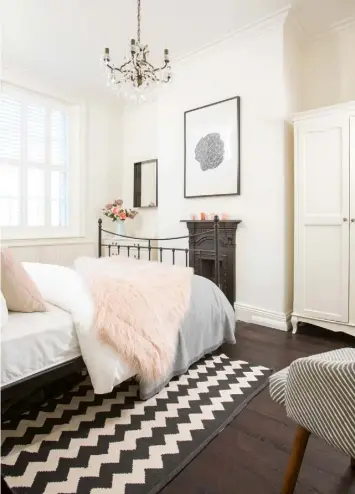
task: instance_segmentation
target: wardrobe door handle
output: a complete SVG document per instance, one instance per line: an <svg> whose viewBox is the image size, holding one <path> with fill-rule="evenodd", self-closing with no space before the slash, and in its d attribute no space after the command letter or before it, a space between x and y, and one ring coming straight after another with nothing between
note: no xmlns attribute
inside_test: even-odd
<svg viewBox="0 0 355 494"><path fill-rule="evenodd" d="M351 218L351 223L354 223L355 222L355 218Z"/></svg>
<svg viewBox="0 0 355 494"><path fill-rule="evenodd" d="M343 222L347 222L348 220L345 216L343 219Z"/></svg>

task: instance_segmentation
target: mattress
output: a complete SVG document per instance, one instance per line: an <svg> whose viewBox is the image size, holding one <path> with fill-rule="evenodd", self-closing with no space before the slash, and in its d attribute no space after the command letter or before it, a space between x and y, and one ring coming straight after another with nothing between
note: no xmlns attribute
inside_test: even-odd
<svg viewBox="0 0 355 494"><path fill-rule="evenodd" d="M42 371L80 356L81 354L72 318L69 313L53 305L46 303L47 312L25 313L9 312L9 322L1 329L1 386L8 385Z"/></svg>

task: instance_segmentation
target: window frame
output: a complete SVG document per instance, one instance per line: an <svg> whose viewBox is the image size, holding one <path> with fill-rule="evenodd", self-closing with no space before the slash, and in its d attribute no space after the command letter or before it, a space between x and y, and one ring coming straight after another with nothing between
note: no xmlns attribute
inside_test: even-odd
<svg viewBox="0 0 355 494"><path fill-rule="evenodd" d="M85 117L85 106L19 86L8 82L1 84L1 91L18 98L28 106L31 102L42 104L54 110L58 109L66 113L68 120L67 136L68 144L68 163L66 167L59 165L55 166L47 163L32 163L33 168L56 171L65 171L67 175L67 214L68 226L51 226L45 221L45 226L35 226L21 225L0 227L0 238L6 241L19 240L67 239L84 237L82 215L84 194L81 186L82 180L82 158L84 153ZM21 149L22 155L21 160L18 164L10 159L9 163L13 162L13 166L20 166L20 215L25 214L27 207L24 194L27 185L26 174L31 165L29 161L23 154L27 144L22 142L28 138L24 128L27 119L23 118L21 122L22 128ZM45 210L51 199L48 194L50 187L48 182L45 187ZM46 221L51 214L45 211ZM22 167L25 162L25 172ZM50 172L45 175L50 177ZM48 141L45 146L48 147Z"/></svg>

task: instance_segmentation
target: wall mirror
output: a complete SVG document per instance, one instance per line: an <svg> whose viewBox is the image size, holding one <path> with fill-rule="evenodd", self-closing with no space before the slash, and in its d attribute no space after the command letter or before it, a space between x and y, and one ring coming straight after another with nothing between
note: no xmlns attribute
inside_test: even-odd
<svg viewBox="0 0 355 494"><path fill-rule="evenodd" d="M133 207L147 208L150 207L157 207L158 203L158 160L156 159L134 163L134 201Z"/></svg>

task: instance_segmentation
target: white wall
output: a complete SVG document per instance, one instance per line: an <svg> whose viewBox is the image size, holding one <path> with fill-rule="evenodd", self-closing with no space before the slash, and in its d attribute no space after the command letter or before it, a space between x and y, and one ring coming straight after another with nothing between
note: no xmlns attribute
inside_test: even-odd
<svg viewBox="0 0 355 494"><path fill-rule="evenodd" d="M101 102L90 102L88 106L87 152L88 156L86 163L87 169L87 174L85 185L87 194L86 201L86 208L85 217L86 237L94 241L96 246L97 228L97 220L101 216L101 209L112 199L120 198L122 191L122 185L120 181L121 161L121 122L119 110L115 105L108 105ZM105 219L104 226L108 226L108 219Z"/></svg>
<svg viewBox="0 0 355 494"><path fill-rule="evenodd" d="M119 197L121 193L120 183L118 177L121 164L121 149L120 116L116 100L110 103L106 100L86 100L83 96L82 100L77 94L63 94L59 87L54 87L46 82L26 74L7 68L3 70L3 79L9 82L56 97L61 97L82 107L82 136L81 156L82 178L78 188L78 201L75 207L80 208L83 220L82 237L78 238L51 240L25 241L6 241L3 245L11 247L14 253L19 260L50 263L55 263L67 265L72 263L74 259L80 255L95 255L97 244L97 220L101 213L101 209L112 196ZM79 199L80 194L83 200Z"/></svg>
<svg viewBox="0 0 355 494"><path fill-rule="evenodd" d="M135 162L157 158L159 159L158 150L157 130L158 126L158 111L156 102L152 103L146 103L141 106L131 106L126 108L122 116L122 174L121 178L122 182L122 198L124 202L124 206L130 208L133 206L133 166ZM158 235L157 216L157 208L151 209L140 209L139 215L133 220L126 220L126 230L127 234L131 233L136 236L147 237L153 237ZM158 165L159 169L163 165L160 159Z"/></svg>
<svg viewBox="0 0 355 494"><path fill-rule="evenodd" d="M289 291L290 285L286 244L290 218L285 216L286 187L285 176L289 161L285 144L285 124L287 108L284 84L284 56L283 27L285 15L280 15L270 21L229 38L182 61L175 66L175 76L172 85L163 92L155 104L144 105L139 108L127 109L123 118L124 193L127 198L132 198L133 176L133 161L159 157L159 208L143 218L145 231L150 235L168 236L187 233L185 226L179 222L193 213L227 211L230 218L242 219L242 223L237 234L237 266L236 270L237 288L236 303L239 316L245 318L261 314L274 322L276 326L286 328L286 313L291 309ZM183 119L184 111L237 95L241 95L241 195L221 198L183 199L184 158L184 132Z"/></svg>
<svg viewBox="0 0 355 494"><path fill-rule="evenodd" d="M341 28L333 30L313 41L305 43L302 50L302 64L301 71L302 75L301 88L301 99L298 111L301 111L346 102L355 99L355 20L354 20Z"/></svg>

